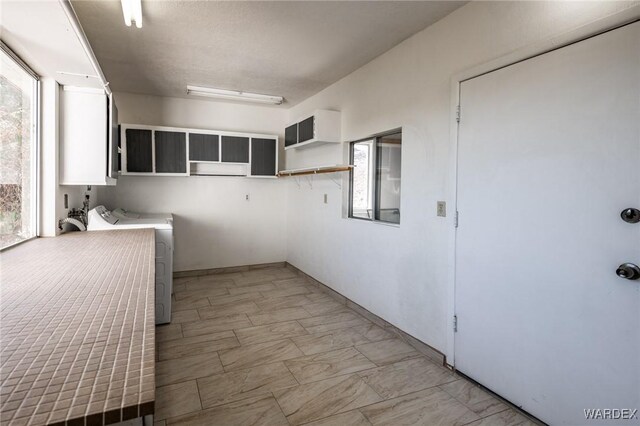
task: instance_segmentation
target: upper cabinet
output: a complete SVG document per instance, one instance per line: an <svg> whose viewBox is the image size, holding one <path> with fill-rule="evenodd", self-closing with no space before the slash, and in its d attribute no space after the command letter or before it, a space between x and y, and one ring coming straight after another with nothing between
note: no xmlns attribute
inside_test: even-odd
<svg viewBox="0 0 640 426"><path fill-rule="evenodd" d="M278 169L278 137L274 135L263 135L221 131L126 124L121 124L122 164L122 175L182 176L209 175L264 177L276 177Z"/></svg>
<svg viewBox="0 0 640 426"><path fill-rule="evenodd" d="M273 176L277 174L277 139L261 138L252 138L251 143L251 169L250 171L252 176Z"/></svg>
<svg viewBox="0 0 640 426"><path fill-rule="evenodd" d="M288 126L285 130L285 149L295 149L309 147L322 144L331 143L340 143L341 127L341 116L339 111L317 110L311 115L303 118Z"/></svg>
<svg viewBox="0 0 640 426"><path fill-rule="evenodd" d="M182 129L153 127L149 126L121 125L121 141L122 175L135 175L184 176L188 175L187 168L187 133Z"/></svg>
<svg viewBox="0 0 640 426"><path fill-rule="evenodd" d="M153 164L152 131L144 129L125 129L125 139L127 142L127 148L125 152L125 158L126 170L133 173L153 173Z"/></svg>
<svg viewBox="0 0 640 426"><path fill-rule="evenodd" d="M117 109L112 97L107 95L101 89L80 88L64 86L60 93L60 115L59 119L60 127L60 160L59 183L63 185L115 185L117 176L118 153Z"/></svg>
<svg viewBox="0 0 640 426"><path fill-rule="evenodd" d="M189 138L189 160L192 161L215 162L219 162L219 135L207 134L190 133Z"/></svg>
<svg viewBox="0 0 640 426"><path fill-rule="evenodd" d="M294 123L286 128L285 131L285 148L295 144L298 142L298 123Z"/></svg>
<svg viewBox="0 0 640 426"><path fill-rule="evenodd" d="M222 162L229 163L250 163L249 150L249 144L250 140L248 137L228 136L221 136L221 152Z"/></svg>
<svg viewBox="0 0 640 426"><path fill-rule="evenodd" d="M187 172L187 167L186 154L187 150L186 141L186 132L181 132L155 131L155 144L156 172L160 173L183 174Z"/></svg>
<svg viewBox="0 0 640 426"><path fill-rule="evenodd" d="M303 120L298 123L298 141L299 146L306 142L316 139L315 135L316 129L316 123L320 123L319 114L316 114Z"/></svg>

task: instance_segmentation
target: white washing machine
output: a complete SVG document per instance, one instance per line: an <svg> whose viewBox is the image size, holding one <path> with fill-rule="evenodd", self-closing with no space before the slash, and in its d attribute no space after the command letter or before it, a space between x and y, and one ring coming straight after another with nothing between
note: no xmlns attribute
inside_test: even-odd
<svg viewBox="0 0 640 426"><path fill-rule="evenodd" d="M122 209L110 211L103 206L99 206L89 211L87 219L87 231L126 229L155 228L155 324L164 324L171 322L171 303L173 272L173 218L171 214L146 214L129 212Z"/></svg>

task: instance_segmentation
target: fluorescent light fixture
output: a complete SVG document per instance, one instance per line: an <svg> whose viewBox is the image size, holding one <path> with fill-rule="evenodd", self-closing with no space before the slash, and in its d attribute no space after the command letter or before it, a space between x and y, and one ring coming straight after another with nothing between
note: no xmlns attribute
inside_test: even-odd
<svg viewBox="0 0 640 426"><path fill-rule="evenodd" d="M207 97L230 100L261 103L279 105L283 103L284 99L283 97L237 91L187 85L187 94L190 95Z"/></svg>
<svg viewBox="0 0 640 426"><path fill-rule="evenodd" d="M135 22L137 28L142 28L142 23L141 0L121 0L122 7L124 19L127 26L131 26L132 22Z"/></svg>

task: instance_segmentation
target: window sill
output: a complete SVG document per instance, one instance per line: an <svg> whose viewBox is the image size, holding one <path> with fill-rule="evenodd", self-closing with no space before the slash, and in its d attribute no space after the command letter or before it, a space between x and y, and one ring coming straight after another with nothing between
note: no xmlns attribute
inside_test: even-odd
<svg viewBox="0 0 640 426"><path fill-rule="evenodd" d="M17 241L6 246L0 248L0 252L4 252L4 251L24 243L30 241L34 240L34 239L38 238L37 236L33 236L19 241Z"/></svg>
<svg viewBox="0 0 640 426"><path fill-rule="evenodd" d="M344 219L356 222L369 223L395 228L400 228L400 224L396 224L382 221L378 221L374 220L360 218L354 217L345 217Z"/></svg>

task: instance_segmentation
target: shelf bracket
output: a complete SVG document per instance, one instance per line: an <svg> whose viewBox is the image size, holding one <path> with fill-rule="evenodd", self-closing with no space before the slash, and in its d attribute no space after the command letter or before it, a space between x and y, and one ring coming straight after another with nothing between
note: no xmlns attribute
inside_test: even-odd
<svg viewBox="0 0 640 426"><path fill-rule="evenodd" d="M300 183L300 178L298 176L294 176L295 181L297 185L297 186L299 190L301 186Z"/></svg>
<svg viewBox="0 0 640 426"><path fill-rule="evenodd" d="M310 189L313 189L313 175L306 175L306 179Z"/></svg>
<svg viewBox="0 0 640 426"><path fill-rule="evenodd" d="M341 179L337 179L332 176L330 176L330 180L340 189L342 189L342 186Z"/></svg>

